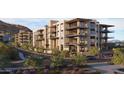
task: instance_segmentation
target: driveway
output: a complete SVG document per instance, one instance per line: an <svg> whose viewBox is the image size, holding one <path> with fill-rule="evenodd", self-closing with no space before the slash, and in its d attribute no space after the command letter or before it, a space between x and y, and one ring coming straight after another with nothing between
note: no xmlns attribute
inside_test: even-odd
<svg viewBox="0 0 124 93"><path fill-rule="evenodd" d="M97 69L103 71L103 73L108 74L114 74L114 70L121 68L124 68L124 66L120 65L111 65L106 62L104 63L89 63L88 65L95 69Z"/></svg>

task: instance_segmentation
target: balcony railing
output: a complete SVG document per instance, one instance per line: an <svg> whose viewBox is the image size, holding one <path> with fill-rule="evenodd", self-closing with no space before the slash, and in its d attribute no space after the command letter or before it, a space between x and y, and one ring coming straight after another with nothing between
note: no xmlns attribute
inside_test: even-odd
<svg viewBox="0 0 124 93"><path fill-rule="evenodd" d="M87 43L83 43L71 42L71 41L64 44L66 45L72 45L77 46L78 45L82 47L88 46L87 45Z"/></svg>
<svg viewBox="0 0 124 93"><path fill-rule="evenodd" d="M36 35L39 36L43 36L43 34L39 33L41 34Z"/></svg>
<svg viewBox="0 0 124 93"><path fill-rule="evenodd" d="M73 26L69 26L65 28L68 30L80 28L84 29L89 27L87 26L89 25L82 25L78 26L77 25Z"/></svg>
<svg viewBox="0 0 124 93"><path fill-rule="evenodd" d="M115 37L111 37L103 36L105 37L101 37L101 39L113 39Z"/></svg>
<svg viewBox="0 0 124 93"><path fill-rule="evenodd" d="M103 30L99 32L103 33L113 33L115 31Z"/></svg>
<svg viewBox="0 0 124 93"><path fill-rule="evenodd" d="M88 35L86 34L68 34L67 33L66 38L79 37L86 37Z"/></svg>
<svg viewBox="0 0 124 93"><path fill-rule="evenodd" d="M79 44L81 47L86 46L87 46L88 42L87 41L83 41L81 40Z"/></svg>
<svg viewBox="0 0 124 93"><path fill-rule="evenodd" d="M84 25L80 25L80 28L89 28L88 24L82 24Z"/></svg>
<svg viewBox="0 0 124 93"><path fill-rule="evenodd" d="M78 45L77 42L68 42L64 44L67 45L71 45L75 46Z"/></svg>
<svg viewBox="0 0 124 93"><path fill-rule="evenodd" d="M60 38L55 35L50 35L50 38L53 39L57 39Z"/></svg>
<svg viewBox="0 0 124 93"><path fill-rule="evenodd" d="M36 41L40 41L44 40L44 38L37 38Z"/></svg>
<svg viewBox="0 0 124 93"><path fill-rule="evenodd" d="M51 33L56 33L56 30L51 30Z"/></svg>
<svg viewBox="0 0 124 93"><path fill-rule="evenodd" d="M90 34L91 35L96 35L96 32L95 31L91 31Z"/></svg>

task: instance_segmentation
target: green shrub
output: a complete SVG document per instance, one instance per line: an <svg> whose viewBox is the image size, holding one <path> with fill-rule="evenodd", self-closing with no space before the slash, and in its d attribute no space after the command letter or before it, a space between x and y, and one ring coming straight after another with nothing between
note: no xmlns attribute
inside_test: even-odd
<svg viewBox="0 0 124 93"><path fill-rule="evenodd" d="M78 65L85 65L86 61L86 56L85 56L81 54L78 54L73 57L74 59L75 64Z"/></svg>
<svg viewBox="0 0 124 93"><path fill-rule="evenodd" d="M95 56L99 54L99 49L96 47L91 47L89 50L89 54L93 56Z"/></svg>
<svg viewBox="0 0 124 93"><path fill-rule="evenodd" d="M58 49L54 49L52 52L51 63L52 68L53 67L62 66L64 61L64 56L65 58L64 52L60 52Z"/></svg>
<svg viewBox="0 0 124 93"><path fill-rule="evenodd" d="M4 58L12 60L16 60L19 59L18 52L17 50L9 46L5 45L5 44L0 42L0 55L3 56L4 56Z"/></svg>
<svg viewBox="0 0 124 93"><path fill-rule="evenodd" d="M42 66L43 58L40 58L30 57L25 60L23 65L26 67L33 67L33 68Z"/></svg>
<svg viewBox="0 0 124 93"><path fill-rule="evenodd" d="M113 55L112 59L112 63L117 64L123 64L124 66L124 50L123 52L124 49L116 48L117 49L113 49L114 54Z"/></svg>

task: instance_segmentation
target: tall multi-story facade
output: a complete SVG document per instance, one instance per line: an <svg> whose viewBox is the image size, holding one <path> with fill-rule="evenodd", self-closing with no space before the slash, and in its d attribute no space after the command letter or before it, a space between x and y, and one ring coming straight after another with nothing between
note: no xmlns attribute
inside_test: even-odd
<svg viewBox="0 0 124 93"><path fill-rule="evenodd" d="M6 31L0 31L0 41L3 42L10 42L12 38L11 33Z"/></svg>
<svg viewBox="0 0 124 93"><path fill-rule="evenodd" d="M4 31L0 31L0 41L3 41L3 38L5 34Z"/></svg>
<svg viewBox="0 0 124 93"><path fill-rule="evenodd" d="M39 48L46 46L45 45L45 43L44 38L45 40L44 33L44 29L40 29L38 30L36 31L38 32L34 32L34 47Z"/></svg>
<svg viewBox="0 0 124 93"><path fill-rule="evenodd" d="M51 50L56 48L60 50L60 51L65 50L67 50L71 52L86 52L92 47L96 47L102 50L103 48L106 49L107 49L107 43L109 38L107 34L112 32L107 28L112 27L114 26L112 25L101 24L97 21L92 19L74 18L76 19L66 20L59 21L55 20L50 20L48 25L43 28L40 32L39 34L39 30L34 33L36 34L34 42L35 46L39 46L41 44L40 46L43 46L47 51L49 54L51 51ZM42 32L42 37L43 37L42 41L40 41L37 45L37 42L36 37L37 39ZM39 39L38 40L39 42Z"/></svg>
<svg viewBox="0 0 124 93"><path fill-rule="evenodd" d="M13 39L15 39L15 43L20 45L21 46L24 44L32 44L33 38L32 39L33 35L32 31L19 30L18 33L15 34L15 38Z"/></svg>

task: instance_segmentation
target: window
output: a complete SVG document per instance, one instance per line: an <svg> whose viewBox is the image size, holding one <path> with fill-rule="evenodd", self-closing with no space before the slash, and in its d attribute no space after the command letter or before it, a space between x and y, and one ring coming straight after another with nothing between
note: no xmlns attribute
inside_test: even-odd
<svg viewBox="0 0 124 93"><path fill-rule="evenodd" d="M95 23L93 22L90 23L90 28L95 28Z"/></svg>
<svg viewBox="0 0 124 93"><path fill-rule="evenodd" d="M90 39L95 39L95 36L91 36Z"/></svg>

